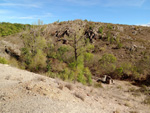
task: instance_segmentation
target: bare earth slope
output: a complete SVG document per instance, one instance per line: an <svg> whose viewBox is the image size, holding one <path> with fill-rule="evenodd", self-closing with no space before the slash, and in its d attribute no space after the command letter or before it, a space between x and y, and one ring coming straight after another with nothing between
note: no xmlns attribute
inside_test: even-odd
<svg viewBox="0 0 150 113"><path fill-rule="evenodd" d="M142 93L137 96L134 95L128 90L132 88L137 89L139 87L133 86L127 82L119 81L115 81L115 84L111 85L107 85L103 84L103 88L95 88L82 85L78 83L74 84L61 81L62 80L54 79L50 78L29 72L5 65L0 64L0 113L150 113L150 106L146 105L142 103L145 97Z"/></svg>

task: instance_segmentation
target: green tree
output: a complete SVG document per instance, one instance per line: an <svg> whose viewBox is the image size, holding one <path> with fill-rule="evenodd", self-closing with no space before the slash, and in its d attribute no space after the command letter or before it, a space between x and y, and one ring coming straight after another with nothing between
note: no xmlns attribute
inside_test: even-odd
<svg viewBox="0 0 150 113"><path fill-rule="evenodd" d="M45 55L44 51L47 46L46 41L44 37L40 36L39 32L34 29L33 28L33 32L31 33L28 32L28 33L22 35L22 39L24 44L24 48L22 48L22 56L21 54L22 61L26 68L32 71L37 71L35 72L40 71L46 69L47 66L46 65L47 58L46 57L46 53Z"/></svg>
<svg viewBox="0 0 150 113"><path fill-rule="evenodd" d="M114 71L116 67L115 62L116 64L117 59L116 58L113 54L104 54L99 61L100 65L99 69L100 67L100 71L101 69L103 73L110 73Z"/></svg>
<svg viewBox="0 0 150 113"><path fill-rule="evenodd" d="M74 59L72 63L70 65L74 71L75 80L84 84L86 84L88 78L89 81L89 76L86 76L85 72L84 71L88 72L87 71L87 69L85 69L85 66L84 61L89 60L92 56L92 54L90 54L91 50L95 47L88 41L89 40L85 38L84 34L84 30L82 29L77 29L75 35L72 37L73 41L72 39L73 44L71 45L73 49L73 53Z"/></svg>
<svg viewBox="0 0 150 113"><path fill-rule="evenodd" d="M47 57L46 59L46 54L44 54L42 50L37 50L37 52L33 57L31 60L31 62L29 66L30 70L36 72L45 70L47 65L46 63Z"/></svg>

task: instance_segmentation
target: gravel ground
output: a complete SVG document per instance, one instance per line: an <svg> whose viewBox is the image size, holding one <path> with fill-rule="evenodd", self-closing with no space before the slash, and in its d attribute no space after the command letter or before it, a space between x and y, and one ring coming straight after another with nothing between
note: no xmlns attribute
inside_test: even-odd
<svg viewBox="0 0 150 113"><path fill-rule="evenodd" d="M128 82L122 81L115 81L115 84L109 85L103 84L103 88L95 88L87 86L83 86L82 84L78 83L72 84L74 83L64 82L58 79L54 79L50 78L23 70L18 69L7 65L0 64L0 113L150 113L150 106L142 104L145 98L145 94L141 94L138 96L134 96L131 92L127 91L131 88L139 89L137 87L132 85Z"/></svg>

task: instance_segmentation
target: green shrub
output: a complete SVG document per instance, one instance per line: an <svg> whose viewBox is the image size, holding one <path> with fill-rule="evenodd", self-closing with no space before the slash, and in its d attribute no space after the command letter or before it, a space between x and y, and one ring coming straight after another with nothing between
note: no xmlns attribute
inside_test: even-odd
<svg viewBox="0 0 150 113"><path fill-rule="evenodd" d="M1 23L0 24L0 36L3 36L1 37L11 35L19 32L28 28L29 28L30 30L31 26L27 24L26 25L14 23L14 24L3 22Z"/></svg>
<svg viewBox="0 0 150 113"><path fill-rule="evenodd" d="M86 79L84 75L84 60L83 62L84 58L85 57L81 56L78 58L76 71L77 77L77 81L83 83L81 84L86 84Z"/></svg>
<svg viewBox="0 0 150 113"><path fill-rule="evenodd" d="M122 69L123 67L123 72L127 74L127 75L131 75L131 71L133 67L131 63L127 62L123 63L121 65Z"/></svg>
<svg viewBox="0 0 150 113"><path fill-rule="evenodd" d="M103 29L105 29L103 27L99 27L99 28L98 32L101 33L103 33Z"/></svg>
<svg viewBox="0 0 150 113"><path fill-rule="evenodd" d="M49 66L48 62L46 62L47 60L47 55L45 54L47 46L46 39L40 35L41 27L37 28L37 26L33 26L32 30L34 31L32 32L27 32L21 36L24 46L21 50L21 59L22 65L24 65L27 70L28 68L28 70L36 72L43 71L45 72L46 71L50 69L46 66ZM43 23L39 20L38 24L42 24Z"/></svg>
<svg viewBox="0 0 150 113"><path fill-rule="evenodd" d="M56 73L49 71L50 72L46 72L46 76L53 78L55 78L61 76L57 73Z"/></svg>
<svg viewBox="0 0 150 113"><path fill-rule="evenodd" d="M112 25L108 24L107 23L107 28L111 30L113 27Z"/></svg>
<svg viewBox="0 0 150 113"><path fill-rule="evenodd" d="M120 35L118 35L116 39L116 42L117 44L120 43Z"/></svg>
<svg viewBox="0 0 150 113"><path fill-rule="evenodd" d="M140 79L140 75L138 71L138 68L132 64L128 62L124 62L126 63L123 63L119 66L117 67L113 73L113 76L116 78L120 79L120 78L124 79L139 80Z"/></svg>
<svg viewBox="0 0 150 113"><path fill-rule="evenodd" d="M102 73L108 74L114 71L116 67L116 64L115 64L117 60L115 56L112 54L104 54L99 61L100 66L98 67L101 74Z"/></svg>
<svg viewBox="0 0 150 113"><path fill-rule="evenodd" d="M116 40L112 37L108 37L108 42L109 40L110 44L113 44L115 41Z"/></svg>
<svg viewBox="0 0 150 113"><path fill-rule="evenodd" d="M75 69L77 64L77 62L72 62L67 65L72 69Z"/></svg>
<svg viewBox="0 0 150 113"><path fill-rule="evenodd" d="M88 22L88 20L86 19L83 21Z"/></svg>
<svg viewBox="0 0 150 113"><path fill-rule="evenodd" d="M56 52L54 44L49 43L47 49L47 53L46 51L47 55L48 58L52 58L56 59L58 57Z"/></svg>
<svg viewBox="0 0 150 113"><path fill-rule="evenodd" d="M94 87L97 88L103 88L103 87L101 83L102 82L96 83L98 82L94 83Z"/></svg>
<svg viewBox="0 0 150 113"><path fill-rule="evenodd" d="M91 53L86 53L88 52L84 53L84 57L85 61L88 61L92 59L94 55Z"/></svg>
<svg viewBox="0 0 150 113"><path fill-rule="evenodd" d="M111 37L111 32L109 31L107 31L106 36L107 34L107 39Z"/></svg>
<svg viewBox="0 0 150 113"><path fill-rule="evenodd" d="M71 81L75 80L75 75L74 71L70 71L69 76L68 74L68 79Z"/></svg>
<svg viewBox="0 0 150 113"><path fill-rule="evenodd" d="M21 59L24 64L25 62L25 66L26 66L30 65L32 57L32 55L29 48L22 48L21 51Z"/></svg>
<svg viewBox="0 0 150 113"><path fill-rule="evenodd" d="M105 65L106 64L115 63L117 61L116 57L112 54L104 54L100 60L99 61L100 63Z"/></svg>
<svg viewBox="0 0 150 113"><path fill-rule="evenodd" d="M116 48L118 49L122 48L123 44L119 42L119 44L118 42Z"/></svg>
<svg viewBox="0 0 150 113"><path fill-rule="evenodd" d="M86 26L85 27L86 30L93 30L93 29L95 26L96 25L92 22L87 22Z"/></svg>
<svg viewBox="0 0 150 113"><path fill-rule="evenodd" d="M3 64L7 64L8 62L5 58L1 57L0 58L0 63Z"/></svg>
<svg viewBox="0 0 150 113"><path fill-rule="evenodd" d="M83 83L81 84L86 84L86 79L82 71L79 70L77 77L77 81Z"/></svg>
<svg viewBox="0 0 150 113"><path fill-rule="evenodd" d="M58 48L57 53L57 57L60 61L64 61L63 60L65 56L63 55L69 50L67 46L62 46Z"/></svg>
<svg viewBox="0 0 150 113"><path fill-rule="evenodd" d="M66 80L70 79L69 78L70 70L67 68L66 67L62 73L61 71L61 77L60 75L61 79Z"/></svg>
<svg viewBox="0 0 150 113"><path fill-rule="evenodd" d="M43 52L44 51L38 50L37 51L37 52L35 56L34 55L29 66L29 69L32 71L36 71L36 72L46 68L47 64L46 66L46 59L47 61L46 56Z"/></svg>
<svg viewBox="0 0 150 113"><path fill-rule="evenodd" d="M87 67L85 68L84 69L84 74L87 80L85 81L90 85L92 85L92 75L88 67Z"/></svg>
<svg viewBox="0 0 150 113"><path fill-rule="evenodd" d="M123 74L123 67L118 67L120 68L116 68L114 72L114 77L121 78Z"/></svg>

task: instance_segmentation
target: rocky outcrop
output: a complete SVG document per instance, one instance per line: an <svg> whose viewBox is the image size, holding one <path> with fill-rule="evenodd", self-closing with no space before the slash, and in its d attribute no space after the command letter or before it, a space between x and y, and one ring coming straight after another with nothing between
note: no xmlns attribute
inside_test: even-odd
<svg viewBox="0 0 150 113"><path fill-rule="evenodd" d="M108 84L113 84L113 80L110 76L106 75L103 75L103 77L98 79L97 82L100 82Z"/></svg>
<svg viewBox="0 0 150 113"><path fill-rule="evenodd" d="M61 31L57 31L55 32L55 36L59 38L66 36L65 35L69 37L70 32L69 29L68 29Z"/></svg>
<svg viewBox="0 0 150 113"><path fill-rule="evenodd" d="M0 43L1 43L0 47L1 45L0 49L1 47L1 55L0 53L1 56L5 56L6 58L6 55L9 59L9 57L13 57L17 59L18 61L21 54L20 48L18 46L7 41L2 40Z"/></svg>

